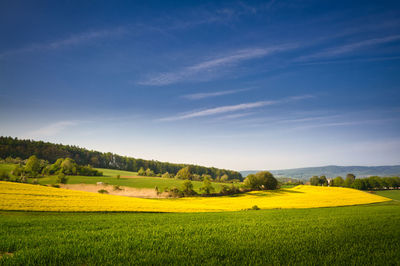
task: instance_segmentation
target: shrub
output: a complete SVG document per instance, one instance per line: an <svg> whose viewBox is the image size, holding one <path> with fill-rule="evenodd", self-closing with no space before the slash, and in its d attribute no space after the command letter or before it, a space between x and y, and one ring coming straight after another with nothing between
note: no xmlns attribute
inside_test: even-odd
<svg viewBox="0 0 400 266"><path fill-rule="evenodd" d="M100 189L99 191L98 189L98 193L103 194L108 194L109 192L108 191L104 189Z"/></svg>
<svg viewBox="0 0 400 266"><path fill-rule="evenodd" d="M5 181L9 180L9 175L7 171L3 170L1 171L0 172L0 180L4 180Z"/></svg>
<svg viewBox="0 0 400 266"><path fill-rule="evenodd" d="M57 182L61 184L67 184L68 180L68 179L67 175L66 177L64 173L59 173L61 174L58 174L57 178Z"/></svg>
<svg viewBox="0 0 400 266"><path fill-rule="evenodd" d="M119 191L124 190L118 185L114 185L113 188L114 191Z"/></svg>
<svg viewBox="0 0 400 266"><path fill-rule="evenodd" d="M184 195L185 196L192 196L198 194L194 191L192 182L189 180L187 180L183 182L182 187L182 192Z"/></svg>
<svg viewBox="0 0 400 266"><path fill-rule="evenodd" d="M206 176L203 181L203 185L204 186L200 187L200 191L202 192L202 195L207 195L211 194L215 190L211 183L210 178L209 180Z"/></svg>
<svg viewBox="0 0 400 266"><path fill-rule="evenodd" d="M170 174L167 172L166 172L160 177L165 178L172 178L171 174Z"/></svg>
<svg viewBox="0 0 400 266"><path fill-rule="evenodd" d="M167 192L169 197L173 197L177 198L182 197L184 196L183 192L176 187L174 187L170 189L168 188L165 189L165 192Z"/></svg>

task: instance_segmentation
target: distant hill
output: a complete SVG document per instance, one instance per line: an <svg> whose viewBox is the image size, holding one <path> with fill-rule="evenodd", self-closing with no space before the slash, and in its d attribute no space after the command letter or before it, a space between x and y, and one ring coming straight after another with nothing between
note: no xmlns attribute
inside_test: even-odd
<svg viewBox="0 0 400 266"><path fill-rule="evenodd" d="M356 175L356 177L381 176L400 176L400 165L388 166L369 166L371 167L363 166L338 166L333 165L329 166L316 167L298 168L292 169L272 170L269 171L276 177L288 177L307 180L311 177L315 175L324 175L328 177L332 177L340 176L345 177L349 173ZM249 170L247 171L241 171L241 173L244 177L249 174L256 173L262 170Z"/></svg>

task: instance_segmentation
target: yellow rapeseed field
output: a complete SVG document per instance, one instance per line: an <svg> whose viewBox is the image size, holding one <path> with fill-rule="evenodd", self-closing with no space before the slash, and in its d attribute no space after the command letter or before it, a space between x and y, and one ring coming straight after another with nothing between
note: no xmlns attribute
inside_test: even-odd
<svg viewBox="0 0 400 266"><path fill-rule="evenodd" d="M298 186L293 188L274 191L251 192L234 196L214 197L198 197L174 199L147 199L109 195L34 185L0 181L0 210L52 211L71 212L117 211L156 212L203 212L236 211L250 208L255 205L262 209L285 208L308 208L341 206L389 201L391 199L352 189L332 187Z"/></svg>

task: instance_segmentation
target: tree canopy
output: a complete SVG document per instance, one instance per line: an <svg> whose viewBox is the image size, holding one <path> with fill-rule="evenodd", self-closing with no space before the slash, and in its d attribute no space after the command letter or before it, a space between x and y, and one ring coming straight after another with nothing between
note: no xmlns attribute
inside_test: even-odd
<svg viewBox="0 0 400 266"><path fill-rule="evenodd" d="M244 186L247 188L255 190L272 190L277 188L278 183L277 181L271 173L267 171L263 171L255 174L252 174L248 175L244 181Z"/></svg>
<svg viewBox="0 0 400 266"><path fill-rule="evenodd" d="M52 163L56 162L58 158L70 158L80 165L90 165L97 168L102 168L123 170L137 172L142 168L151 170L155 174L162 174L166 172L176 175L181 168L190 167L191 174L196 174L200 176L204 174L209 175L214 179L227 175L229 180L237 179L241 181L243 178L239 172L230 170L186 164L177 164L166 162L161 162L153 160L146 160L123 156L111 153L104 153L86 149L75 146L56 144L41 141L25 140L9 137L0 137L0 158L4 159L9 157L26 159L35 154L37 158L46 160Z"/></svg>

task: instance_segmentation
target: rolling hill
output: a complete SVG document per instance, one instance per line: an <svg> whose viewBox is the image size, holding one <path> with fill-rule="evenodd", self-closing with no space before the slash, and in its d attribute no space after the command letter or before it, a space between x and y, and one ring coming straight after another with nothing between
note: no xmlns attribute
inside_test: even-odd
<svg viewBox="0 0 400 266"><path fill-rule="evenodd" d="M296 168L292 169L272 170L269 171L277 177L288 177L302 179L307 180L311 177L315 175L324 175L329 178L333 178L337 176L345 177L347 173L352 173L358 177L379 176L400 176L400 165L386 166L339 166L331 165L329 166L316 167ZM244 177L250 174L255 173L261 170L249 170L247 171L241 171L241 173Z"/></svg>

